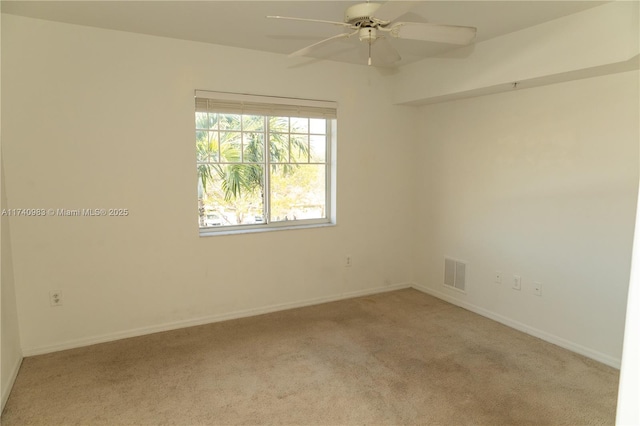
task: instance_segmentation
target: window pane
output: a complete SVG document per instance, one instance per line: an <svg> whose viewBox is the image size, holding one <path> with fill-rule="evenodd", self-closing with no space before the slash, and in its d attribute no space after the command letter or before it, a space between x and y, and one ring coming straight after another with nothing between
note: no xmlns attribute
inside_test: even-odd
<svg viewBox="0 0 640 426"><path fill-rule="evenodd" d="M250 165L234 164L232 165L216 165L202 166L198 167L199 187L199 222L201 227L227 226L260 223L264 221L263 188L264 167L260 165ZM206 184L202 183L204 177Z"/></svg>
<svg viewBox="0 0 640 426"><path fill-rule="evenodd" d="M196 131L196 138L197 160L199 162L207 162L209 159L208 139L207 141L208 136L208 132L204 131Z"/></svg>
<svg viewBox="0 0 640 426"><path fill-rule="evenodd" d="M208 127L210 130L217 129L218 129L218 114L216 113L209 113L208 116Z"/></svg>
<svg viewBox="0 0 640 426"><path fill-rule="evenodd" d="M214 131L209 131L209 138L208 149L210 161L217 162L219 161L219 141L218 136L219 136L218 132Z"/></svg>
<svg viewBox="0 0 640 426"><path fill-rule="evenodd" d="M324 119L310 119L310 133L317 134L326 134L326 120Z"/></svg>
<svg viewBox="0 0 640 426"><path fill-rule="evenodd" d="M290 151L291 149L291 162L303 163L307 163L309 158L309 137L306 135L292 135L291 138Z"/></svg>
<svg viewBox="0 0 640 426"><path fill-rule="evenodd" d="M247 115L243 115L242 118L243 123L242 124L242 130L247 131L260 131L260 132L264 131L264 116Z"/></svg>
<svg viewBox="0 0 640 426"><path fill-rule="evenodd" d="M203 199L204 195L206 189L209 184L209 179L213 172L215 174L215 166L203 164L197 166L198 178L198 197L199 201Z"/></svg>
<svg viewBox="0 0 640 426"><path fill-rule="evenodd" d="M325 165L277 165L271 166L271 221L276 222L280 221L325 218L326 214L325 210L326 194Z"/></svg>
<svg viewBox="0 0 640 426"><path fill-rule="evenodd" d="M285 163L289 162L289 135L284 134L270 133L270 161L278 163Z"/></svg>
<svg viewBox="0 0 640 426"><path fill-rule="evenodd" d="M218 126L220 130L241 130L241 120L240 115L232 114L218 114Z"/></svg>
<svg viewBox="0 0 640 426"><path fill-rule="evenodd" d="M309 129L309 118L291 117L291 132L294 133L308 133Z"/></svg>
<svg viewBox="0 0 640 426"><path fill-rule="evenodd" d="M272 132L280 132L289 133L289 117L269 117L269 130Z"/></svg>
<svg viewBox="0 0 640 426"><path fill-rule="evenodd" d="M247 162L251 163L262 162L264 157L263 153L264 151L264 133L243 133L243 145L244 155L243 162Z"/></svg>
<svg viewBox="0 0 640 426"><path fill-rule="evenodd" d="M315 162L324 163L326 160L326 136L312 135L310 138L310 162Z"/></svg>
<svg viewBox="0 0 640 426"><path fill-rule="evenodd" d="M208 119L208 114L205 112L196 112L195 119L195 123L196 129L207 129L209 128Z"/></svg>
<svg viewBox="0 0 640 426"><path fill-rule="evenodd" d="M204 131L197 131L196 134L197 162L207 162L211 161L216 162L218 161L218 136L217 132L213 131L208 132Z"/></svg>
<svg viewBox="0 0 640 426"><path fill-rule="evenodd" d="M241 132L220 132L220 146L221 162L241 162Z"/></svg>

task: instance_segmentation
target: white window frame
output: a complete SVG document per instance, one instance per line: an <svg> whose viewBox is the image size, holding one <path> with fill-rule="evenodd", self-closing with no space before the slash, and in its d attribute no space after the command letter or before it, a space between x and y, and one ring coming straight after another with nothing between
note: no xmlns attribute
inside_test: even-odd
<svg viewBox="0 0 640 426"><path fill-rule="evenodd" d="M335 225L336 221L336 159L335 155L337 126L337 103L332 101L315 100L220 92L200 90L195 90L195 112L202 112L202 105L205 100L208 105L212 104L216 112L270 116L304 117L311 118L325 118L327 127L326 131L325 186L325 217L316 219L304 219L270 222L271 192L269 179L271 162L268 139L269 131L265 125L264 161L260 164L264 164L264 217L265 223L202 227L198 226L200 236L205 236L289 229L295 229ZM194 132L199 130L194 127ZM201 164L196 160L196 165Z"/></svg>

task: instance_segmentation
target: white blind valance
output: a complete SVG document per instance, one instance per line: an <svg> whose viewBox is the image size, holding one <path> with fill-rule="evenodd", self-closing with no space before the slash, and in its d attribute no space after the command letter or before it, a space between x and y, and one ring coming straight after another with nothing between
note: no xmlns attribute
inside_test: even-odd
<svg viewBox="0 0 640 426"><path fill-rule="evenodd" d="M337 102L313 100L252 95L195 90L195 99L196 112L219 112L231 114L249 114L273 116L280 116L303 117L332 119L337 117Z"/></svg>

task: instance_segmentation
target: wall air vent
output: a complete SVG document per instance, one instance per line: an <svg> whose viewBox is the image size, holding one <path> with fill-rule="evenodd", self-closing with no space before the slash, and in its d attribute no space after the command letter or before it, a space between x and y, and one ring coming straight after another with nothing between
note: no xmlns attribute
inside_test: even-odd
<svg viewBox="0 0 640 426"><path fill-rule="evenodd" d="M449 258L445 258L444 273L444 285L457 289L464 292L466 288L466 263L464 262Z"/></svg>

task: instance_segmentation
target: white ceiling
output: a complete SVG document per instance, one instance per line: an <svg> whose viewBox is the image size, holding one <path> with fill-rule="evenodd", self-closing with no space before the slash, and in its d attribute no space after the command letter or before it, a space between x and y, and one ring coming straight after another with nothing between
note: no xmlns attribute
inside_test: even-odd
<svg viewBox="0 0 640 426"><path fill-rule="evenodd" d="M363 1L328 1L324 0L284 1L250 1L244 0L224 1L13 1L1 0L1 12L74 24L203 42L277 53L289 53L328 37L344 32L341 27L316 23L267 19L265 15L280 15L336 21L342 21L346 7ZM412 1L416 4L409 13L401 17L400 21L432 22L477 27L477 42L479 42L600 5L603 1L528 1L524 0L502 1ZM408 40L391 39L392 43L403 57L398 66L453 50L457 46ZM315 57L362 64L366 64L366 43L359 42L356 37L345 41L339 41L319 50Z"/></svg>

